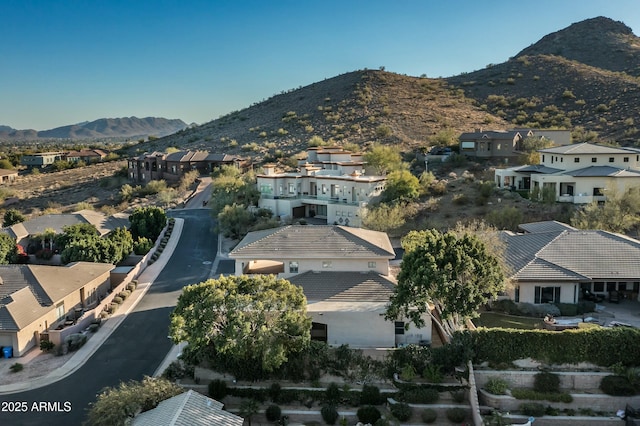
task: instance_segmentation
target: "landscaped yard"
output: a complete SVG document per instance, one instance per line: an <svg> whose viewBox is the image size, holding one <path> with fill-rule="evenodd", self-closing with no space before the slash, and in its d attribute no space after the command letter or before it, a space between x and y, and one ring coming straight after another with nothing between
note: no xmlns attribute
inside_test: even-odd
<svg viewBox="0 0 640 426"><path fill-rule="evenodd" d="M473 319L473 322L476 327L499 328L530 329L538 329L542 328L542 319L529 317L515 316L492 312L482 312L479 318Z"/></svg>

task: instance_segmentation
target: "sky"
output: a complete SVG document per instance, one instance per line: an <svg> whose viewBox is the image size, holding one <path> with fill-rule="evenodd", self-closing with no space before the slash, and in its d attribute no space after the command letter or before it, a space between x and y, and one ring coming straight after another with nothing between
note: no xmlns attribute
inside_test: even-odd
<svg viewBox="0 0 640 426"><path fill-rule="evenodd" d="M387 0L31 0L0 0L0 124L19 129L44 130L95 119L133 116L175 118L202 124L280 93L355 70L384 68L392 72L414 76L447 77L484 68L487 64L504 62L546 35L580 21L602 15L623 22L640 36L640 0Z"/></svg>

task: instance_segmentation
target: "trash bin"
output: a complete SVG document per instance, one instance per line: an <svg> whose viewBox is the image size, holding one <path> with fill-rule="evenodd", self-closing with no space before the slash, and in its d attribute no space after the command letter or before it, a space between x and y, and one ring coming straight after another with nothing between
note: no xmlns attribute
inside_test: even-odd
<svg viewBox="0 0 640 426"><path fill-rule="evenodd" d="M11 347L3 347L2 350L4 358L9 359L7 358L12 358L13 354L13 348Z"/></svg>

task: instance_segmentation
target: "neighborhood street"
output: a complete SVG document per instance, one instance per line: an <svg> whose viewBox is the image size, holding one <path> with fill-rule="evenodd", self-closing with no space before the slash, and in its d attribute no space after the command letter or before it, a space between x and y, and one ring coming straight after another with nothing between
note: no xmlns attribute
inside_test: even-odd
<svg viewBox="0 0 640 426"><path fill-rule="evenodd" d="M87 362L73 374L53 384L34 390L0 396L0 425L81 425L86 416L86 410L90 403L95 401L96 394L104 387L117 385L120 381L139 380L145 375L152 376L172 347L172 343L168 338L169 315L175 305L182 288L186 285L203 281L210 277L212 265L217 252L218 240L210 210L198 208L167 212L169 216L184 219L183 230L177 246L167 264L139 303ZM24 408L26 412L15 412Z"/></svg>

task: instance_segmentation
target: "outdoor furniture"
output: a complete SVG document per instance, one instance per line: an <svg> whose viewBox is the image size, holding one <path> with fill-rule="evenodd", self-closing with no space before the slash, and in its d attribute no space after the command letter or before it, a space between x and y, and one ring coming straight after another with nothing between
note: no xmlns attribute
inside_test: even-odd
<svg viewBox="0 0 640 426"><path fill-rule="evenodd" d="M591 291L587 289L583 289L582 292L582 296L583 300L592 301L596 303L601 302L603 301L604 297L600 295L592 293Z"/></svg>

